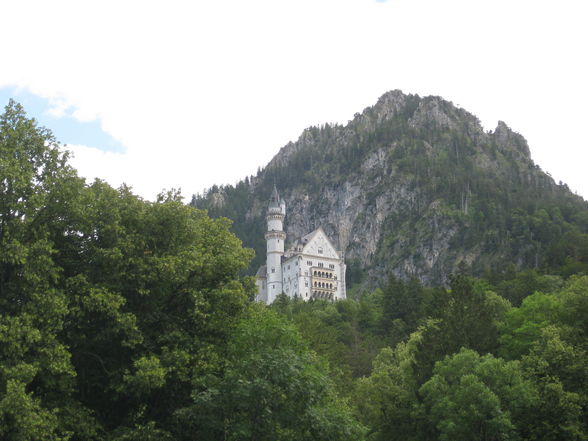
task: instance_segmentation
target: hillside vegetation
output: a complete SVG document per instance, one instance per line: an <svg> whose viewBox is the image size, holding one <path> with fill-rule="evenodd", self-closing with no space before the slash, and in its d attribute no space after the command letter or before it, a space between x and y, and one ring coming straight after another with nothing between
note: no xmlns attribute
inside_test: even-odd
<svg viewBox="0 0 588 441"><path fill-rule="evenodd" d="M391 273L405 281L415 277L425 284L446 284L450 274L465 266L472 275L504 271L506 261L517 270L555 268L565 275L587 267L588 205L582 198L571 193L565 184L557 184L532 161L526 141L501 122L493 132L485 132L476 117L438 97L421 97L393 91L383 95L375 105L358 114L346 125L328 125L306 129L297 141L286 145L264 169L234 186L213 187L203 195L195 195L191 201L194 206L207 209L211 217L224 216L235 221L233 231L257 253L249 272L253 274L265 258L265 211L274 182L287 203L285 229L291 242L319 226L323 227L345 253L350 270L350 283L363 282L372 288L384 282Z"/></svg>

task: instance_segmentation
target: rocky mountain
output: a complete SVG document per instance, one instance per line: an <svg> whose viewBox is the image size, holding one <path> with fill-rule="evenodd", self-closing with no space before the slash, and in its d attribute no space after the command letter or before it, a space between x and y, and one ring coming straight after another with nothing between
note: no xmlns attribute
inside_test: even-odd
<svg viewBox="0 0 588 441"><path fill-rule="evenodd" d="M347 124L306 128L297 141L285 145L264 169L234 186L215 186L203 195L194 195L192 205L208 209L211 216L225 216L234 220L234 230L247 246L257 250L252 271L265 259L265 210L274 182L288 205L285 227L289 240L294 240L321 225L345 253L349 268L348 281L374 285L390 274L406 279L416 277L426 284L445 283L449 275L460 269L476 274L505 271L508 265L520 269L558 265L558 247L574 234L588 234L588 205L582 198L571 193L565 184L555 182L532 161L526 140L501 121L494 131L485 132L476 116L439 97L409 95L397 90L384 94L375 105L358 114Z"/></svg>

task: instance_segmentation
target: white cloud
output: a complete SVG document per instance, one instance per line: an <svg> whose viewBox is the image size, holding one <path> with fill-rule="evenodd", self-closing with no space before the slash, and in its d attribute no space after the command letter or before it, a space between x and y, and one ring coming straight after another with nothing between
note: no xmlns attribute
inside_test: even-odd
<svg viewBox="0 0 588 441"><path fill-rule="evenodd" d="M293 2L227 0L220 2L75 2L5 2L0 11L0 32L11 45L4 45L0 84L13 84L29 88L34 94L60 101L54 108L57 113L72 105L75 117L85 120L99 118L104 129L127 147L126 154L105 154L76 146L76 164L82 174L103 177L116 186L123 179L143 195L152 199L162 188L182 187L187 196L215 183L233 183L268 162L283 144L295 139L306 126L327 122L345 122L387 90L399 88L412 93L441 95L478 115L489 129L501 119L528 138L534 158L556 177L588 196L588 184L576 164L586 163L588 150L582 128L583 107L588 98L587 69L581 60L588 31L582 21L587 8L584 1L541 1L401 0L383 3L361 0L301 0ZM15 17L27 17L26 29Z"/></svg>
<svg viewBox="0 0 588 441"><path fill-rule="evenodd" d="M56 98L51 98L49 101L50 108L49 108L46 113L56 118L60 118L66 115L67 111L70 107L67 102L62 99Z"/></svg>
<svg viewBox="0 0 588 441"><path fill-rule="evenodd" d="M92 182L95 178L105 180L116 187L127 181L132 164L129 163L129 156L124 154L103 151L93 148L81 145L68 145L64 148L71 152L70 161L71 165L77 169L80 175L86 178L88 182Z"/></svg>

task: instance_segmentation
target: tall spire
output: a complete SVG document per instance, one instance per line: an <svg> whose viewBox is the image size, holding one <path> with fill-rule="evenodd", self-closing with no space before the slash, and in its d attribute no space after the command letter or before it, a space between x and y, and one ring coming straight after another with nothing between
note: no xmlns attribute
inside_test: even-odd
<svg viewBox="0 0 588 441"><path fill-rule="evenodd" d="M279 207L280 200L276 185L274 183L274 187L271 198L270 197L270 202L269 206L272 207Z"/></svg>

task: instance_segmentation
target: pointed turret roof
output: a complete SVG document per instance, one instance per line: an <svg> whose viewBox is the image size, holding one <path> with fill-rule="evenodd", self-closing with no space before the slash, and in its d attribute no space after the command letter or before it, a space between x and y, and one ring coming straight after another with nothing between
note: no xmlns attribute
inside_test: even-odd
<svg viewBox="0 0 588 441"><path fill-rule="evenodd" d="M274 187L270 201L269 207L279 207L280 200L278 192L276 187L274 184Z"/></svg>

